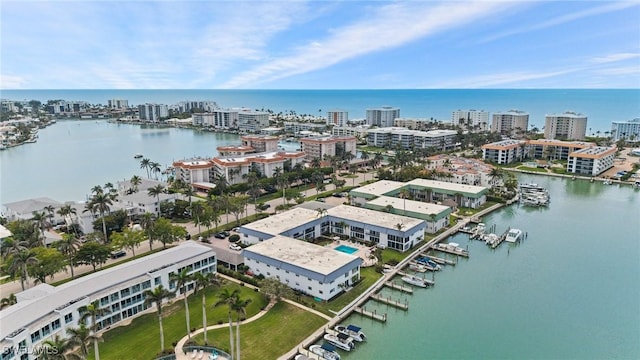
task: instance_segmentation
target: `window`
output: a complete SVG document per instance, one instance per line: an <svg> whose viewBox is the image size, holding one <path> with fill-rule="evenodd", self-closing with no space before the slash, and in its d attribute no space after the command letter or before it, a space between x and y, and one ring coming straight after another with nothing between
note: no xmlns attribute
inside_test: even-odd
<svg viewBox="0 0 640 360"><path fill-rule="evenodd" d="M65 324L67 324L73 321L73 314L69 313L71 314L67 314L64 316Z"/></svg>
<svg viewBox="0 0 640 360"><path fill-rule="evenodd" d="M152 281L148 280L144 282L143 281L142 288L143 289L149 289L151 286L151 282Z"/></svg>
<svg viewBox="0 0 640 360"><path fill-rule="evenodd" d="M51 330L50 329L50 325L46 324L48 325L45 325L41 330L42 332L42 336L46 336L50 334Z"/></svg>
<svg viewBox="0 0 640 360"><path fill-rule="evenodd" d="M312 287L310 286L308 286L308 290L312 290Z"/></svg>
<svg viewBox="0 0 640 360"><path fill-rule="evenodd" d="M107 296L100 298L100 305L102 306L106 305L109 301L109 297Z"/></svg>
<svg viewBox="0 0 640 360"><path fill-rule="evenodd" d="M40 331L37 331L31 334L31 339L32 343L36 342L37 341L41 338L40 333Z"/></svg>
<svg viewBox="0 0 640 360"><path fill-rule="evenodd" d="M60 328L61 326L60 320L58 319L54 320L51 324L52 330L56 330Z"/></svg>
<svg viewBox="0 0 640 360"><path fill-rule="evenodd" d="M116 293L111 294L110 298L111 300L111 302L117 301L119 298L119 293L116 292Z"/></svg>
<svg viewBox="0 0 640 360"><path fill-rule="evenodd" d="M155 286L157 286L161 284L161 279L160 277L156 277L154 280L155 284Z"/></svg>

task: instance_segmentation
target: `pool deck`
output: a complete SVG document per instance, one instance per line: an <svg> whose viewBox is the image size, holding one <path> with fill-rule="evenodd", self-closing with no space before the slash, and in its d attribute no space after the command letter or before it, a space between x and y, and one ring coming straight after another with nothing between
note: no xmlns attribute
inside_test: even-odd
<svg viewBox="0 0 640 360"><path fill-rule="evenodd" d="M356 249L358 250L350 255L358 256L363 259L362 267L367 267L374 266L377 262L377 258L370 258L372 252L372 248L364 245L358 244L343 240L335 240L326 246L334 249L340 246L345 246ZM339 249L335 251L340 251Z"/></svg>

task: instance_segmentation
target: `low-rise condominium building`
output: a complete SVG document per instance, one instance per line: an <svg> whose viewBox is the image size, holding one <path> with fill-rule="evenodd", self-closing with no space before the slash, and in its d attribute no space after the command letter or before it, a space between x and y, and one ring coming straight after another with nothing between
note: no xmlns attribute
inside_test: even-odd
<svg viewBox="0 0 640 360"><path fill-rule="evenodd" d="M567 170L569 173L592 176L596 176L613 167L615 155L617 150L616 146L610 147L593 146L593 147L587 148L575 151L569 154L567 166Z"/></svg>

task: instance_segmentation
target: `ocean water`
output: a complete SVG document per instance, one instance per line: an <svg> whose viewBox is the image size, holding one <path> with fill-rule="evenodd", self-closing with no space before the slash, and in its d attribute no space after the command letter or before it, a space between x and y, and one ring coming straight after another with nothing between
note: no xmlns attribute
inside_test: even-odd
<svg viewBox="0 0 640 360"><path fill-rule="evenodd" d="M486 110L491 113L516 109L528 112L530 116L530 123L542 128L546 114L561 113L568 110L584 114L588 117L588 128L602 132L610 130L612 121L624 121L640 117L640 89L498 89L474 90L327 90L201 90L1 90L0 98L15 100L39 100L43 102L56 99L86 101L92 104L106 104L109 99L127 99L130 105L149 103L173 104L187 100L204 100L215 101L222 107L245 107L253 109L270 109L276 112L287 112L294 111L299 114L326 115L326 110L341 109L349 112L349 119L365 118L367 108L389 105L400 108L401 117L435 119L450 122L451 112L460 109Z"/></svg>
<svg viewBox="0 0 640 360"><path fill-rule="evenodd" d="M518 244L504 243L494 251L478 240L468 240L468 234L458 234L449 240L469 249L470 257L435 274L436 285L428 289L415 289L413 296L390 289L383 289L382 295L408 302L409 310L404 312L370 300L365 305L368 310L389 314L385 324L354 314L346 321L362 326L369 340L350 353L341 352L344 360L382 359L639 359L640 353L640 246L638 238L640 231L640 189L538 176L520 176L520 182L535 182L550 189L551 201L549 208L533 208L516 205L501 209L483 219L487 226L495 226L499 234L511 226L527 232L526 240Z"/></svg>

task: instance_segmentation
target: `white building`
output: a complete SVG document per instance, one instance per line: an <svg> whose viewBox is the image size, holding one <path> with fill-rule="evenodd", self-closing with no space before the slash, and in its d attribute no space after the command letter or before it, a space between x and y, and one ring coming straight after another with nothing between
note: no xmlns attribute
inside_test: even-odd
<svg viewBox="0 0 640 360"><path fill-rule="evenodd" d="M476 130L483 131L487 131L489 124L489 112L482 110L457 110L452 112L451 120L451 124L460 126L470 131Z"/></svg>
<svg viewBox="0 0 640 360"><path fill-rule="evenodd" d="M640 118L636 118L631 120L625 121L616 121L612 122L612 128L611 133L614 141L618 142L617 141L621 139L624 139L631 142L640 140Z"/></svg>
<svg viewBox="0 0 640 360"><path fill-rule="evenodd" d="M298 135L302 132L309 131L313 132L322 133L327 127L327 125L323 123L303 122L284 122L284 131L287 133L292 133Z"/></svg>
<svg viewBox="0 0 640 360"><path fill-rule="evenodd" d="M449 182L461 184L487 187L491 187L497 181L489 175L495 167L478 159L461 157L444 154L438 154L427 158L426 169L433 171L437 171L437 175L433 180Z"/></svg>
<svg viewBox="0 0 640 360"><path fill-rule="evenodd" d="M497 112L492 115L491 132L498 132L503 135L510 136L518 135L519 133L526 132L528 129L529 114L523 111L517 110L512 110L505 112Z"/></svg>
<svg viewBox="0 0 640 360"><path fill-rule="evenodd" d="M382 106L382 107L366 109L366 123L372 125L380 127L390 127L394 125L394 120L400 117L400 109L395 107L387 106Z"/></svg>
<svg viewBox="0 0 640 360"><path fill-rule="evenodd" d="M383 248L389 247L402 252L407 251L423 239L426 225L424 220L409 217L390 213L383 216L378 211L346 205L340 205L326 210L326 214L320 214L316 211L298 207L240 227L241 241L246 244L254 244L268 240L277 235L281 235L299 239L312 239L324 234L343 234L362 241L369 242Z"/></svg>
<svg viewBox="0 0 640 360"><path fill-rule="evenodd" d="M366 139L367 133L370 128L370 125L361 125L357 126L334 126L332 129L332 136L350 136L362 139Z"/></svg>
<svg viewBox="0 0 640 360"><path fill-rule="evenodd" d="M596 176L613 167L615 155L617 149L615 146L611 147L606 147L594 146L592 147L570 152L567 165L567 172L575 174L594 176Z"/></svg>
<svg viewBox="0 0 640 360"><path fill-rule="evenodd" d="M247 154L243 156L217 157L212 160L213 165L212 176L224 176L231 185L244 182L243 176L254 170L267 177L272 177L276 168L284 169L284 162L290 162L291 167L303 162L305 154L301 152L274 151L272 152Z"/></svg>
<svg viewBox="0 0 640 360"><path fill-rule="evenodd" d="M432 119L420 119L400 118L396 118L393 123L393 127L400 127L409 129L414 130L427 131L436 126L436 121Z"/></svg>
<svg viewBox="0 0 640 360"><path fill-rule="evenodd" d="M327 120L326 124L328 125L341 126L346 126L346 125L348 121L348 111L334 109L327 112Z"/></svg>
<svg viewBox="0 0 640 360"><path fill-rule="evenodd" d="M278 146L279 138L275 136L263 135L242 135L241 140L243 146L252 147L257 152L270 152L278 150Z"/></svg>
<svg viewBox="0 0 640 360"><path fill-rule="evenodd" d="M163 285L167 290L176 291L175 283L169 280L170 274L179 272L186 268L190 272L215 273L217 264L216 255L210 248L188 240L181 245L76 279L56 287L46 284L41 284L17 294L18 303L0 311L0 344L3 350L2 359L36 359L36 355L26 350L41 347L43 342L57 335L63 338L67 336L66 329L79 326L80 315L79 309L99 300L99 306L111 311L98 319L98 328L104 330L136 317L151 307L144 305L144 291ZM193 282L186 285L188 291L193 289Z"/></svg>
<svg viewBox="0 0 640 360"><path fill-rule="evenodd" d="M300 140L302 147L302 151L305 155L306 160L311 161L316 158L323 160L328 156L341 156L347 153L356 154L356 138L348 136L336 137L338 136L332 136L330 137L318 137L304 138Z"/></svg>
<svg viewBox="0 0 640 360"><path fill-rule="evenodd" d="M176 104L171 106L171 110L181 113L188 113L194 111L208 112L209 113L214 111L218 109L218 105L213 101L181 101Z"/></svg>
<svg viewBox="0 0 640 360"><path fill-rule="evenodd" d="M437 130L425 131L411 130L404 128L390 127L378 128L370 129L367 133L367 146L386 147L394 148L399 146L405 149L422 148L436 148L447 151L455 148L457 132L453 130Z"/></svg>
<svg viewBox="0 0 640 360"><path fill-rule="evenodd" d="M483 160L491 162L500 165L521 161L525 156L525 148L526 142L522 141L509 139L493 143L482 145L483 156Z"/></svg>
<svg viewBox="0 0 640 360"><path fill-rule="evenodd" d="M265 112L255 111L248 109L243 109L237 113L238 119L238 128L241 132L250 133L259 133L261 129L269 126L269 113Z"/></svg>
<svg viewBox="0 0 640 360"><path fill-rule="evenodd" d="M168 106L163 104L152 104L146 103L138 106L139 115L139 119L148 121L153 122L158 122L169 117L168 109Z"/></svg>
<svg viewBox="0 0 640 360"><path fill-rule="evenodd" d="M108 108L113 109L128 109L129 107L128 100L122 99L110 99L107 104Z"/></svg>
<svg viewBox="0 0 640 360"><path fill-rule="evenodd" d="M294 289L319 299L328 300L345 290L360 280L360 266L362 262L361 258L338 251L330 247L325 247L283 236L275 236L267 240L244 249L245 264L251 269L254 274L276 279Z"/></svg>
<svg viewBox="0 0 640 360"><path fill-rule="evenodd" d="M585 138L587 126L587 116L573 112L566 112L561 114L549 114L545 116L545 120L544 137L547 139L572 140L584 140Z"/></svg>

